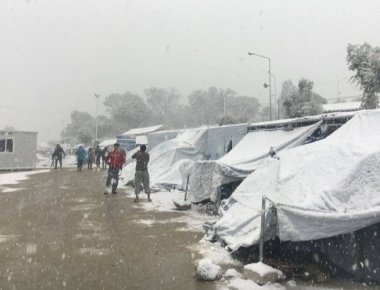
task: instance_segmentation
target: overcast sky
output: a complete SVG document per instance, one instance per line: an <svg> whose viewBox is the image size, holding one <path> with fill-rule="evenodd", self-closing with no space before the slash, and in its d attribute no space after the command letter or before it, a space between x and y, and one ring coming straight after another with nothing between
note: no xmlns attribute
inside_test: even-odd
<svg viewBox="0 0 380 290"><path fill-rule="evenodd" d="M239 0L31 0L0 0L0 130L6 126L13 126L17 129L39 131L39 140L44 141L58 137L61 130L70 120L70 112L75 109L89 112L95 116L97 103L93 93L100 93L103 98L110 93L123 93L128 91L142 95L144 89L151 87L175 87L185 96L195 89L206 89L211 86L234 89L238 94L257 97L264 104L268 104L268 91L261 86L267 80L268 60L248 55L248 50L271 58L272 72L276 76L278 96L283 81L291 78L295 84L300 78L305 77L313 81L315 91L326 98L337 97L337 80L343 96L359 95L359 91L342 78L353 75L348 71L345 58L347 44L367 42L374 46L380 46L380 1L374 0L293 0L277 1Z"/></svg>

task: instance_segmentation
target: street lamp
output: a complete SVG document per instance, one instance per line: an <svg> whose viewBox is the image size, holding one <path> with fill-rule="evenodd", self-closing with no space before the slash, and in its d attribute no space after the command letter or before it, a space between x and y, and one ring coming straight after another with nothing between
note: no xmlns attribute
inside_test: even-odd
<svg viewBox="0 0 380 290"><path fill-rule="evenodd" d="M256 56L267 59L268 60L269 68L268 72L269 94L269 100L270 116L270 120L272 120L272 113L271 96L271 59L268 57L251 52L248 52L248 55L252 56Z"/></svg>
<svg viewBox="0 0 380 290"><path fill-rule="evenodd" d="M96 114L96 125L95 140L96 142L98 139L98 111L99 101L100 95L98 94L94 94L95 98L97 99Z"/></svg>
<svg viewBox="0 0 380 290"><path fill-rule="evenodd" d="M277 120L278 118L279 120L279 104L277 102L277 96L276 83L276 79L274 75L273 74L272 72L271 75L273 77L274 83L274 108L275 114L277 110ZM276 103L277 105L277 109L276 111Z"/></svg>

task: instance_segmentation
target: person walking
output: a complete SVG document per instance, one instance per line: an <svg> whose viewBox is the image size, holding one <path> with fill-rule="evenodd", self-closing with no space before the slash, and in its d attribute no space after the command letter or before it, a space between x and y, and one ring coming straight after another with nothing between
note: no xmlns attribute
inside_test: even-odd
<svg viewBox="0 0 380 290"><path fill-rule="evenodd" d="M100 145L97 145L95 151L96 165L99 170L100 166L100 161L102 157L102 151L99 146Z"/></svg>
<svg viewBox="0 0 380 290"><path fill-rule="evenodd" d="M60 145L61 144L57 144L54 151L52 155L55 161L55 169L57 169L58 161L60 165L60 169L62 169L62 158L66 157L65 156L65 153L63 149Z"/></svg>
<svg viewBox="0 0 380 290"><path fill-rule="evenodd" d="M88 169L92 170L92 163L95 162L95 153L93 149L93 148L90 147L88 150L87 159L88 165Z"/></svg>
<svg viewBox="0 0 380 290"><path fill-rule="evenodd" d="M106 162L109 166L107 179L106 182L106 187L110 187L111 185L113 195L114 194L118 193L116 191L118 184L119 172L122 168L123 165L125 161L125 157L121 150L120 151L120 146L117 142L114 145L114 150L108 154L107 159L106 157ZM106 195L107 193L107 189L104 194Z"/></svg>
<svg viewBox="0 0 380 290"><path fill-rule="evenodd" d="M75 154L77 157L77 167L78 171L81 171L83 166L84 161L86 157L86 152L83 146L79 146L77 150L76 149Z"/></svg>
<svg viewBox="0 0 380 290"><path fill-rule="evenodd" d="M149 176L148 169L149 155L146 151L146 145L140 145L140 150L133 154L131 158L136 159L136 163L135 184L135 197L136 195L135 201L136 203L139 199L139 194L141 190L141 184L143 184L145 193L147 194L147 201L151 203L150 193Z"/></svg>
<svg viewBox="0 0 380 290"><path fill-rule="evenodd" d="M106 160L108 156L109 152L107 146L105 146L102 151L102 169L106 169L107 165Z"/></svg>

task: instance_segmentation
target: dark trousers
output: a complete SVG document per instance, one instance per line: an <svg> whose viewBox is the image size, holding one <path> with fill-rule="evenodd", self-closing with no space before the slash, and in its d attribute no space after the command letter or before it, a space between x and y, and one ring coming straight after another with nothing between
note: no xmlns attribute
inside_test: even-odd
<svg viewBox="0 0 380 290"><path fill-rule="evenodd" d="M112 178L113 180L114 178L114 182L112 184L112 192L115 192L118 185L119 171L121 169L117 168L109 168L108 170L108 174L106 184L107 187L111 185Z"/></svg>
<svg viewBox="0 0 380 290"><path fill-rule="evenodd" d="M56 158L55 161L55 169L57 169L58 162L59 160L60 168L62 168L62 158Z"/></svg>
<svg viewBox="0 0 380 290"><path fill-rule="evenodd" d="M88 162L88 169L91 169L92 171L92 162Z"/></svg>
<svg viewBox="0 0 380 290"><path fill-rule="evenodd" d="M78 160L77 163L78 172L79 171L83 170L82 169L84 160Z"/></svg>

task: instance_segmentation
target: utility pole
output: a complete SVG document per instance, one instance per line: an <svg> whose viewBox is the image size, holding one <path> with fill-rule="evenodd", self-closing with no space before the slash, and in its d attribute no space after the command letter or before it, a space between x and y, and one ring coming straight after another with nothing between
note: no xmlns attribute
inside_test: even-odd
<svg viewBox="0 0 380 290"><path fill-rule="evenodd" d="M96 108L96 117L95 121L96 123L95 128L96 126L95 131L95 141L99 140L98 139L98 113L99 101L100 95L98 94L94 94L95 97L97 101Z"/></svg>
<svg viewBox="0 0 380 290"><path fill-rule="evenodd" d="M251 52L248 52L248 55L253 56L251 55L256 56L267 59L268 61L269 68L268 72L268 76L269 92L269 104L270 116L270 120L272 120L272 112L271 91L271 59L268 57Z"/></svg>

